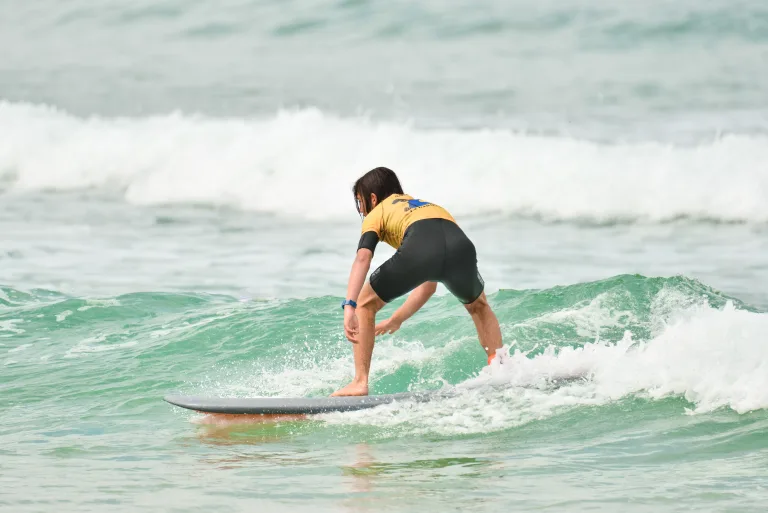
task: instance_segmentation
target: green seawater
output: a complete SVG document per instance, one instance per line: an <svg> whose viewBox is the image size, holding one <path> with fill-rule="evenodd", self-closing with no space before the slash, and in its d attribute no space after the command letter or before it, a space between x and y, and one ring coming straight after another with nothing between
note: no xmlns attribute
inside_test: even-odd
<svg viewBox="0 0 768 513"><path fill-rule="evenodd" d="M596 282L538 290L500 290L489 297L514 352L508 372L487 373L470 318L450 295L435 298L394 336L379 339L374 356L372 393L385 393L455 386L459 396L423 405L403 403L355 413L320 415L308 419L255 423L225 422L171 407L160 399L168 392L229 396L268 395L325 395L351 377L351 349L339 330L338 297L276 300L244 300L225 295L142 292L110 297L74 297L45 289L19 290L4 286L0 295L0 342L2 350L2 504L10 511L160 509L170 511L284 509L329 511L383 509L412 512L424 507L468 511L529 510L600 511L698 510L758 511L764 499L768 450L765 380L768 351L762 341L768 322L763 312L687 277L655 278L624 275Z"/></svg>

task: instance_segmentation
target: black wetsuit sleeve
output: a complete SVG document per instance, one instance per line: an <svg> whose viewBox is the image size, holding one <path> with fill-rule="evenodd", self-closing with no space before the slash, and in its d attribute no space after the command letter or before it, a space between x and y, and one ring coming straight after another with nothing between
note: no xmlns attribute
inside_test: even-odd
<svg viewBox="0 0 768 513"><path fill-rule="evenodd" d="M363 233L360 239L358 246L358 250L364 248L369 249L373 253L377 244L379 240L377 233L374 231L368 231Z"/></svg>

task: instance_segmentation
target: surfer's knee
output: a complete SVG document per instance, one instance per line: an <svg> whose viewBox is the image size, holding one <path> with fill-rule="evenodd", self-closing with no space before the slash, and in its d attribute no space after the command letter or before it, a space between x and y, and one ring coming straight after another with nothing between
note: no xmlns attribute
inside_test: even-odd
<svg viewBox="0 0 768 513"><path fill-rule="evenodd" d="M358 304L357 308L359 313L362 310L374 313L378 312L386 304L378 296L369 283L365 283L358 298Z"/></svg>
<svg viewBox="0 0 768 513"><path fill-rule="evenodd" d="M486 312L490 311L490 306L487 300L485 293L482 293L476 300L471 303L464 305L467 310L471 316L481 315Z"/></svg>

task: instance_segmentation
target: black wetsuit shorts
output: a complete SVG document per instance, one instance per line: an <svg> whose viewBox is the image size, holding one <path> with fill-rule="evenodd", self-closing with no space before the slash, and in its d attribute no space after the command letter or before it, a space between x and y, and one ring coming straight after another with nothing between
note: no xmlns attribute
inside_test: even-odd
<svg viewBox="0 0 768 513"><path fill-rule="evenodd" d="M401 245L395 254L371 274L370 281L372 288L383 301L388 302L409 292L423 283L429 281L442 283L464 304L472 303L480 296L484 288L484 282L478 271L475 247L457 224L445 219L432 218L417 221L407 228Z"/></svg>

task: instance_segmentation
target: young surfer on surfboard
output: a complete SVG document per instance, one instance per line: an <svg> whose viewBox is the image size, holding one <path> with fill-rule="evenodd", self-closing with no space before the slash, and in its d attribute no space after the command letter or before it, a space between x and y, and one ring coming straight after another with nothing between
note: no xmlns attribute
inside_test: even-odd
<svg viewBox="0 0 768 513"><path fill-rule="evenodd" d="M446 210L438 205L417 199L405 194L395 173L388 168L378 167L368 172L357 180L353 187L358 213L364 216L357 254L350 273L346 298L343 302L345 336L352 342L355 365L355 377L351 383L335 392L333 396L368 395L368 380L375 335L396 332L401 324L421 308L434 293L438 282L443 283L464 305L475 323L480 343L487 353L489 364L503 345L498 320L489 305L484 292L484 283L478 271L475 247ZM380 240L397 249L396 253L371 274L369 282L365 283L375 247ZM394 312L390 318L375 325L375 314L387 303L411 291L401 307Z"/></svg>

